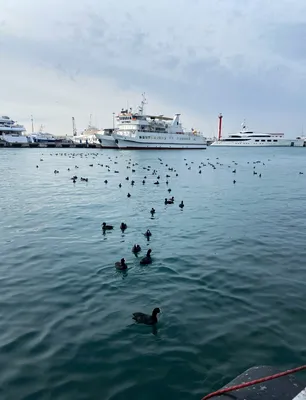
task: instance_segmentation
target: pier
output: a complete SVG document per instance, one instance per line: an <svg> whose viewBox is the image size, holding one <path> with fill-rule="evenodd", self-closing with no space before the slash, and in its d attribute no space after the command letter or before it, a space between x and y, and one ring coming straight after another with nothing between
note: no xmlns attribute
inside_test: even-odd
<svg viewBox="0 0 306 400"><path fill-rule="evenodd" d="M10 143L2 141L0 141L0 147L25 148L92 148L97 149L102 148L101 144L87 143L78 143L68 142L46 143L37 142L33 143Z"/></svg>

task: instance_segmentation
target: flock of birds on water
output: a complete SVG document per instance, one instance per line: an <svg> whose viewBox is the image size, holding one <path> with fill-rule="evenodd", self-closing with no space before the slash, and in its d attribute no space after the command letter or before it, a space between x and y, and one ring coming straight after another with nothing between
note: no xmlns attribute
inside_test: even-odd
<svg viewBox="0 0 306 400"><path fill-rule="evenodd" d="M155 325L158 321L157 316L160 312L160 308L154 308L151 315L140 312L134 313L132 318L138 323L149 325ZM160 185L163 176L149 165L142 167L146 172L141 182L142 186L146 184L147 176L149 172L155 178L154 185ZM99 153L50 153L51 156L67 156L73 159L78 157L85 159L92 156L95 160L99 155ZM169 179L173 176L178 177L177 170L166 163L165 164L161 158L157 158L160 164L167 168L167 172L165 176L165 183L168 187L169 183ZM201 174L204 167L210 167L215 170L219 166L225 165L220 162L217 156L215 163L211 162L209 158L198 165L198 173ZM114 263L114 267L119 271L125 271L129 268L124 257ZM118 156L113 157L108 157L109 162L106 164L97 163L97 166L106 168L108 172L111 172L110 162L116 167ZM146 256L140 260L140 265L149 265L153 262L151 254L153 249L149 248L146 253ZM131 170L132 174L136 172L136 168L140 166L130 158L127 161L126 169ZM101 225L102 232L104 235L113 230L114 226L104 222ZM79 181L89 183L89 177L80 177L73 175L70 180L75 184ZM256 171L256 165L260 164L265 167L265 163L261 161L253 161L253 174L261 178L262 174ZM135 243L132 248L133 254L137 257L142 250L139 244ZM175 199L172 195L170 198L164 197L164 205L171 205L175 204ZM232 173L236 174L236 170L237 162L234 161L227 167L232 169ZM148 228L143 234L149 242L152 235L151 231ZM122 222L119 229L124 233L128 227L126 223ZM194 163L192 160L189 164L184 157L185 165L190 171ZM130 182L131 187L135 186L135 181L126 175L125 180ZM182 211L186 204L181 200L178 206ZM150 211L152 219L156 211L153 207ZM119 175L119 170L116 169L112 172ZM54 174L59 174L60 170L54 170ZM75 172L79 168L76 164L74 168ZM127 197L131 198L131 193L127 192ZM92 162L88 167L95 167ZM233 179L233 184L236 184L236 179ZM122 183L119 183L119 188L122 188ZM168 188L169 196L172 190ZM68 171L74 170L72 168L67 168ZM103 183L108 184L107 178ZM39 169L39 164L35 166ZM41 157L40 162L44 161Z"/></svg>

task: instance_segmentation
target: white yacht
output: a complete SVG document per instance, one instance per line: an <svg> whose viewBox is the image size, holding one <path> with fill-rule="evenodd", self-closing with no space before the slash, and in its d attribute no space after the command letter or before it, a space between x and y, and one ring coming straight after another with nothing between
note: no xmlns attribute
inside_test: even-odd
<svg viewBox="0 0 306 400"><path fill-rule="evenodd" d="M21 144L19 145L31 143L31 139L27 136L23 135L23 134L26 130L24 126L22 125L17 124L17 123L7 116L0 116L0 140L2 143L11 144Z"/></svg>
<svg viewBox="0 0 306 400"><path fill-rule="evenodd" d="M100 132L96 133L95 135L99 141L103 149L104 148L118 148L115 139L113 135L115 131L115 129L112 129L108 128L110 129L105 129Z"/></svg>
<svg viewBox="0 0 306 400"><path fill-rule="evenodd" d="M184 130L180 121L180 114L176 114L173 118L166 117L162 115L156 116L144 114L144 105L147 103L143 94L143 99L137 113L133 112L131 108L129 110L125 109L121 110L117 117L117 129L113 134L117 146L121 149L207 149L207 139L200 133L193 129L189 132Z"/></svg>
<svg viewBox="0 0 306 400"><path fill-rule="evenodd" d="M229 134L227 138L220 137L211 144L211 146L230 146L251 147L255 146L266 147L294 147L303 147L304 143L304 140L299 138L295 139L285 139L283 133L257 133L253 131L249 130L244 122L242 125L242 129L237 133L233 134Z"/></svg>

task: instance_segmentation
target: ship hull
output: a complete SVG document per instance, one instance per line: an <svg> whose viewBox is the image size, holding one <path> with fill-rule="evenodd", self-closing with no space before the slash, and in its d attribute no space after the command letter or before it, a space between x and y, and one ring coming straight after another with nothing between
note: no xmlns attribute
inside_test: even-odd
<svg viewBox="0 0 306 400"><path fill-rule="evenodd" d="M27 144L32 142L32 140L26 136L19 134L6 134L4 135L0 135L0 140L1 138L4 142L12 144Z"/></svg>
<svg viewBox="0 0 306 400"><path fill-rule="evenodd" d="M96 134L96 136L100 143L103 149L104 148L113 149L117 149L118 147L116 143L115 138L112 136L100 134Z"/></svg>
<svg viewBox="0 0 306 400"><path fill-rule="evenodd" d="M232 142L226 141L221 141L223 140L213 142L210 146L216 147L220 146L223 147L303 147L304 145L304 140L300 139L292 139L294 140L286 139L280 139L276 142L266 142L268 141L262 142L255 142L254 140L246 141L236 141L238 142L230 141Z"/></svg>
<svg viewBox="0 0 306 400"><path fill-rule="evenodd" d="M115 140L119 149L126 150L184 150L189 149L198 150L207 148L207 144L205 140L201 138L195 138L188 140L190 143L182 141L181 144L178 140L178 143L167 141L163 142L149 142L143 141L141 142L136 139L134 139L127 137L120 137L119 135L115 135Z"/></svg>

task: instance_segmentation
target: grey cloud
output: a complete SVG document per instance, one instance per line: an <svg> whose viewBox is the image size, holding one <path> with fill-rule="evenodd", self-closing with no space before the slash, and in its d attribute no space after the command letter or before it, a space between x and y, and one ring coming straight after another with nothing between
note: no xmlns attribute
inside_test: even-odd
<svg viewBox="0 0 306 400"><path fill-rule="evenodd" d="M5 34L0 42L0 50L11 57L20 57L26 62L42 65L47 68L56 70L59 76L67 76L77 84L79 75L114 79L117 85L125 90L132 90L140 93L146 91L149 95L161 97L168 103L174 103L183 109L188 108L200 114L204 110L215 115L221 110L228 113L245 115L252 112L265 112L268 108L272 112L285 112L296 107L303 110L305 103L302 91L291 92L288 87L288 77L293 73L285 62L278 66L269 66L262 54L258 68L249 69L248 55L237 51L223 60L215 55L213 44L197 37L192 42L184 41L184 36L178 37L169 24L168 30L169 35L157 38L143 26L139 26L137 19L141 14L130 11L122 14L121 19L126 22L121 25L116 22L115 16L106 16L85 7L83 15L78 15L64 26L59 23L59 29L63 28L63 34L57 38L42 41L38 36L35 40ZM301 38L306 36L306 24L298 25L276 25L262 37L273 50L284 57L305 58L306 48ZM240 11L236 9L231 13L238 16ZM178 44L178 50L174 51L174 44ZM300 83L306 83L301 79L297 78ZM214 33L208 29L209 36ZM200 7L201 2L194 5Z"/></svg>
<svg viewBox="0 0 306 400"><path fill-rule="evenodd" d="M272 27L262 36L262 40L266 41L271 50L280 55L286 58L302 61L306 60L306 21L305 23L291 24L279 24Z"/></svg>
<svg viewBox="0 0 306 400"><path fill-rule="evenodd" d="M304 101L299 95L290 93L281 85L287 72L285 67L270 69L263 68L256 74L239 71L235 74L230 70L222 66L217 58L213 57L204 59L191 57L187 59L167 55L161 48L151 50L154 56L146 61L142 60L141 52L146 52L144 40L138 38L136 46L141 64L129 62L118 62L116 54L123 54L128 58L129 50L124 53L122 49L126 46L125 40L114 57L109 55L107 46L101 48L99 52L87 49L87 45L90 41L90 36L86 36L84 41L79 41L71 48L70 43L42 42L11 37L7 36L5 41L6 45L5 52L11 52L11 56L16 54L35 64L40 64L57 70L60 75L65 75L77 82L79 74L97 77L108 77L114 79L121 88L140 92L144 90L153 95L161 96L166 100L199 112L205 107L208 112L217 113L220 109L235 113L239 108L244 115L255 109L258 111L262 110L281 111L289 108L291 102ZM159 69L149 68L143 68L146 62L151 63L155 59ZM240 55L236 60L237 64L242 63L244 55ZM136 51L133 41L128 49L134 48L133 56ZM165 75L159 72L164 70L169 72ZM112 47L112 41L108 46Z"/></svg>

